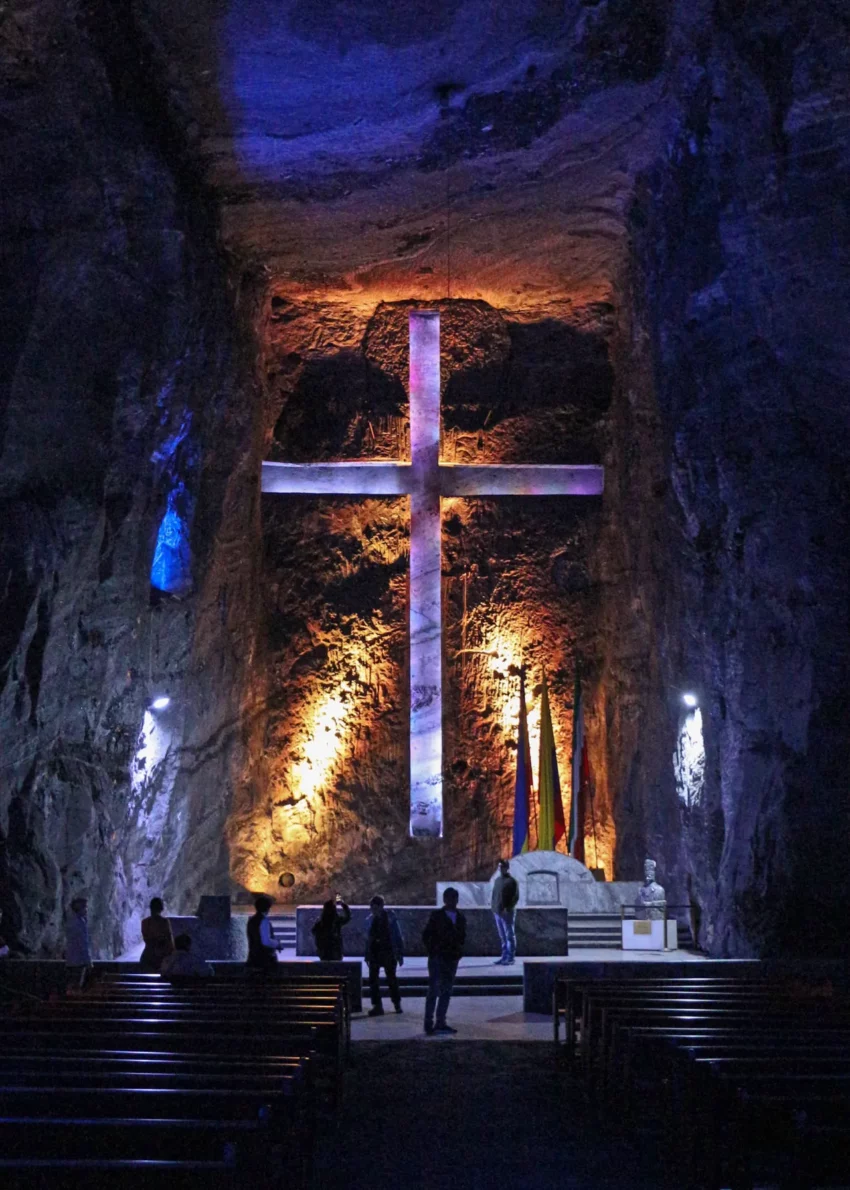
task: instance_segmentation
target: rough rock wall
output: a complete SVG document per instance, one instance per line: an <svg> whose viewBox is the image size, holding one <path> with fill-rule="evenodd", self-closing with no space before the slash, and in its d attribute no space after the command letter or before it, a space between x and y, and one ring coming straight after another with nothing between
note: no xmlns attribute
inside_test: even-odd
<svg viewBox="0 0 850 1190"><path fill-rule="evenodd" d="M835 4L719 4L681 7L670 77L682 107L668 129L666 156L643 178L633 211L633 303L621 329L620 352L628 370L619 397L617 534L634 559L610 603L608 672L623 686L617 707L611 699L609 752L621 793L616 808L619 862L634 865L645 846L661 859L666 882L678 896L692 894L700 910L702 943L717 954L846 948L848 806L846 689L850 672L847 613L850 588L848 495L850 231L848 220L848 15ZM671 766L684 689L699 692L705 726L706 776L702 797L693 806L678 805Z"/></svg>
<svg viewBox="0 0 850 1190"><path fill-rule="evenodd" d="M257 515L255 467L259 449L249 392L239 385L230 302L222 284L209 217L169 128L125 6L31 0L3 13L2 158L17 165L5 175L0 250L2 254L0 432L0 893L5 933L26 953L62 953L62 914L73 894L88 892L94 947L103 956L120 952L150 894L162 892L174 910L185 909L228 868L222 841L230 782L238 769L243 675L252 647L250 532ZM169 496L181 483L191 567L180 599L151 591L151 563ZM172 697L167 711L151 712L149 703L157 693Z"/></svg>

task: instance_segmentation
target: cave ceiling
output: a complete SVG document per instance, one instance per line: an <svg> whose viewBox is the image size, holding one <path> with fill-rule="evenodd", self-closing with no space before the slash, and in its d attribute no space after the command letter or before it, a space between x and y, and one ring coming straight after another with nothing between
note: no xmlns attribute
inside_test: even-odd
<svg viewBox="0 0 850 1190"><path fill-rule="evenodd" d="M297 300L370 312L381 301L457 297L481 299L524 320L552 317L583 323L612 301L625 242L625 221L636 174L656 153L665 104L659 79L666 36L665 5L582 4L524 0L509 5L457 0L435 5L423 0L387 5L379 0L330 0L326 3L204 0L145 0L140 10L152 42L162 54L170 106L218 204L223 244L238 262L265 275L270 291Z"/></svg>

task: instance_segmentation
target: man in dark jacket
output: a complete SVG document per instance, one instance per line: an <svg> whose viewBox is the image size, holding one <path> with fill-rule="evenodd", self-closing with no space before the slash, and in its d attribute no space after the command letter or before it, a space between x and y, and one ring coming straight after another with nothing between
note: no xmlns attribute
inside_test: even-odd
<svg viewBox="0 0 850 1190"><path fill-rule="evenodd" d="M454 1034L458 1031L447 1024L446 1017L458 964L462 954L466 936L466 920L464 914L457 908L459 895L456 889L450 887L445 890L443 896L443 908L433 911L423 933L423 938L428 954L429 985L425 1004L425 1033ZM436 1005L436 1021L434 1015Z"/></svg>
<svg viewBox="0 0 850 1190"><path fill-rule="evenodd" d="M278 951L283 948L283 943L274 940L268 916L273 904L271 898L261 894L254 899L256 913L248 919L246 928L248 944L248 954L246 965L249 970L257 972L267 970L276 966Z"/></svg>
<svg viewBox="0 0 850 1190"><path fill-rule="evenodd" d="M496 961L496 965L513 965L515 960L516 943L514 922L516 908L519 898L519 887L517 881L510 873L509 861L501 860L499 864L499 875L495 880L492 892L491 905L501 944L501 958Z"/></svg>
<svg viewBox="0 0 850 1190"><path fill-rule="evenodd" d="M397 1013L402 1013L400 993L395 967L404 965L402 934L395 915L390 911L386 910L383 897L374 895L370 903L371 912L366 922L366 939L365 958L369 972L371 1007L368 1016L378 1016L384 1013L380 990L380 969L385 969L391 999Z"/></svg>

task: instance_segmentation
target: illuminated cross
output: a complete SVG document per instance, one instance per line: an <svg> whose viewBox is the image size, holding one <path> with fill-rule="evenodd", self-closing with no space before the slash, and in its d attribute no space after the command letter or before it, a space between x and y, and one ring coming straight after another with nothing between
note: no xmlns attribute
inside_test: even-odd
<svg viewBox="0 0 850 1190"><path fill-rule="evenodd" d="M543 465L478 465L446 464L440 462L440 313L420 310L410 313L410 420L411 462L348 462L309 464L262 463L262 490L268 493L361 496L410 495L410 834L420 836L442 836L442 626L441 603L441 497L599 495L603 488L603 469L598 466Z"/></svg>

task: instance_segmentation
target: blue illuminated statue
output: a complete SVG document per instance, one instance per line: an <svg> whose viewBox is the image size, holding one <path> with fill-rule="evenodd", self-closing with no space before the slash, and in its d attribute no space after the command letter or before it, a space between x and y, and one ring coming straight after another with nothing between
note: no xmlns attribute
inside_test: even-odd
<svg viewBox="0 0 850 1190"><path fill-rule="evenodd" d="M169 493L166 511L160 525L151 571L151 585L158 590L175 595L184 595L192 589L191 556L189 539L192 508L192 502L184 484L180 482Z"/></svg>

